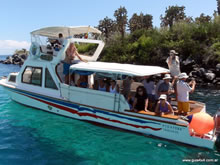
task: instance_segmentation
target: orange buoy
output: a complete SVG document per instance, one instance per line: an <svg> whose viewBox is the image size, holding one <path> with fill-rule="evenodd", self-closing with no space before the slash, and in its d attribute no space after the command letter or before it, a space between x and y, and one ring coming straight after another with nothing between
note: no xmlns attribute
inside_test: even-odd
<svg viewBox="0 0 220 165"><path fill-rule="evenodd" d="M194 131L196 133L201 135L205 134L214 129L214 123L213 116L212 118L209 114L202 112L198 113L196 113L192 115L192 119L189 125Z"/></svg>

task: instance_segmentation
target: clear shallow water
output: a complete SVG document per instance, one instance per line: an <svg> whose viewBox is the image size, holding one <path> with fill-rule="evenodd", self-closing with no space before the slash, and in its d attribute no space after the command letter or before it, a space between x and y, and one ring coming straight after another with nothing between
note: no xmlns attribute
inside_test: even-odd
<svg viewBox="0 0 220 165"><path fill-rule="evenodd" d="M218 163L213 162L209 163L205 162L201 163L190 163L193 164L220 164L220 153L215 150L208 150L177 144L163 140L155 139L126 132L119 131L96 126L88 123L55 115L21 105L11 100L1 86L0 89L0 165L48 165L52 164L57 165L70 165L74 164L85 165L103 165L101 164L128 165L136 164L145 165L155 165L168 164L172 165L181 164L186 164L182 159L188 159L192 160L197 159L218 159ZM213 115L220 105L220 91L211 89L197 89L192 98L207 103L207 111ZM10 72L19 71L20 67L13 65L6 65L0 64L0 76L8 75ZM0 56L0 60L5 57Z"/></svg>

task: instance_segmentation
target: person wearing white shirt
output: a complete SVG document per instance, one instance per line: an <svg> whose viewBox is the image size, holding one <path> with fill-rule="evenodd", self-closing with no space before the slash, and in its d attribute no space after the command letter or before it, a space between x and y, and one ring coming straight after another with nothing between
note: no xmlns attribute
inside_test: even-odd
<svg viewBox="0 0 220 165"><path fill-rule="evenodd" d="M195 80L192 81L188 84L186 81L188 77L189 76L185 73L181 73L179 76L179 81L177 83L176 89L177 88L178 109L179 114L183 113L185 116L190 110L189 97L189 93L190 93L194 92L196 83Z"/></svg>
<svg viewBox="0 0 220 165"><path fill-rule="evenodd" d="M180 70L180 64L179 57L177 55L178 53L174 50L170 50L169 55L170 55L167 59L166 61L168 65L170 72L171 76L177 76L181 73Z"/></svg>
<svg viewBox="0 0 220 165"><path fill-rule="evenodd" d="M152 78L153 77L145 77L145 78L142 82L142 83L144 86L146 90L146 92L148 96L149 100L154 101L155 101L155 86L156 88L155 83Z"/></svg>

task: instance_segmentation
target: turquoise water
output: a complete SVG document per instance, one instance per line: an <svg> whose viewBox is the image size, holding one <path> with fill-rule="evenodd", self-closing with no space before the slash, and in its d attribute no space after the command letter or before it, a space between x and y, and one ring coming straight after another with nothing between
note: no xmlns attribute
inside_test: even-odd
<svg viewBox="0 0 220 165"><path fill-rule="evenodd" d="M220 153L216 149L212 150L201 149L182 145L167 141L138 135L131 133L100 127L84 122L55 115L21 105L11 100L1 86L0 89L0 165L76 165L125 165L139 164L142 165L181 164L187 164L182 160L187 159L196 161L196 159L210 161L214 160L219 162L188 163L191 164L220 164ZM207 104L207 111L213 115L220 105L220 91L212 89L197 89L193 97ZM8 75L10 72L19 71L20 67L13 65L6 65L0 64L0 76ZM5 57L0 56L0 60Z"/></svg>

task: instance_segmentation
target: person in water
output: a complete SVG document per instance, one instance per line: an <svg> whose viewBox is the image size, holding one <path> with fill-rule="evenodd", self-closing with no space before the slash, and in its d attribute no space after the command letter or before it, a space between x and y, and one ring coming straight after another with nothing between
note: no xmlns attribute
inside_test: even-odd
<svg viewBox="0 0 220 165"><path fill-rule="evenodd" d="M63 63L63 73L65 76L65 83L68 84L70 83L69 77L70 77L69 73L69 69L75 58L76 57L78 57L79 60L85 62L87 62L81 58L74 44L75 43L70 43L70 44L66 51L66 55L64 60Z"/></svg>
<svg viewBox="0 0 220 165"><path fill-rule="evenodd" d="M159 101L157 103L155 111L157 113L172 114L174 113L172 112L174 112L172 107L168 101L167 100L167 95L163 94L161 96L160 94Z"/></svg>
<svg viewBox="0 0 220 165"><path fill-rule="evenodd" d="M143 86L139 86L136 90L136 94L134 100L132 109L136 112L143 110L148 111L148 99L147 95L146 90Z"/></svg>

